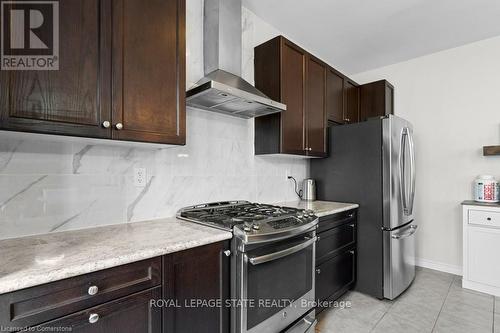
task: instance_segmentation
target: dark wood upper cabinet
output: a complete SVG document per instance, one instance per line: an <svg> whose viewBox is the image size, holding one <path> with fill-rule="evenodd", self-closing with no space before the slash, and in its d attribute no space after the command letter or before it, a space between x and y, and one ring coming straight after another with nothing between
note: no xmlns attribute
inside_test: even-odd
<svg viewBox="0 0 500 333"><path fill-rule="evenodd" d="M72 0L74 1L59 1L59 70L0 70L1 87L0 106L0 129L104 138L111 137L111 129L102 127L102 123L111 119L110 99L111 11L111 2L106 0Z"/></svg>
<svg viewBox="0 0 500 333"><path fill-rule="evenodd" d="M185 144L185 0L74 0L59 2L59 70L21 71L0 71L0 129L52 134L158 143Z"/></svg>
<svg viewBox="0 0 500 333"><path fill-rule="evenodd" d="M281 114L281 123L282 133L281 144L283 153L296 154L303 154L305 146L305 116L304 112L305 96L305 72L306 53L287 40L282 40L281 55L282 64L281 73L281 102L287 105L287 111Z"/></svg>
<svg viewBox="0 0 500 333"><path fill-rule="evenodd" d="M113 14L113 118L114 129L113 139L162 143L185 144L185 0L113 0ZM123 128L116 131L117 125Z"/></svg>
<svg viewBox="0 0 500 333"><path fill-rule="evenodd" d="M344 123L354 123L359 122L360 91L359 86L350 80L346 79L344 82Z"/></svg>
<svg viewBox="0 0 500 333"><path fill-rule="evenodd" d="M324 156L326 152L325 142L326 138L326 131L325 68L324 64L310 55L304 50L281 36L279 36L255 48L255 86L271 98L287 105L287 110L281 113L255 118L255 154L289 154L311 156ZM320 100L316 100L318 96L322 96Z"/></svg>
<svg viewBox="0 0 500 333"><path fill-rule="evenodd" d="M306 104L307 115L306 119L307 129L306 145L310 150L308 154L318 156L326 155L327 122L326 111L326 65L319 60L311 56L307 57Z"/></svg>
<svg viewBox="0 0 500 333"><path fill-rule="evenodd" d="M330 68L327 70L326 89L327 89L326 96L326 100L328 120L336 123L340 124L344 123L344 77L336 71Z"/></svg>
<svg viewBox="0 0 500 333"><path fill-rule="evenodd" d="M394 114L394 86L385 80L378 81L366 84L360 86L360 120L363 121L369 119L367 118L382 116L390 114Z"/></svg>

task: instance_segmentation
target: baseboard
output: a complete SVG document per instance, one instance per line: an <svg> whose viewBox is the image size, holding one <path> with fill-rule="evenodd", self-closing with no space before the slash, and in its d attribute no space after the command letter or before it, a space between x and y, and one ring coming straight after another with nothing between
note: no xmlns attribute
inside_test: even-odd
<svg viewBox="0 0 500 333"><path fill-rule="evenodd" d="M452 265L445 263L435 261L421 258L415 258L416 267L417 266L426 268L440 271L456 275L462 276L462 266Z"/></svg>
<svg viewBox="0 0 500 333"><path fill-rule="evenodd" d="M492 295L499 297L500 297L500 289L499 287L491 286L475 282L463 280L462 283L462 287L464 288L473 290Z"/></svg>

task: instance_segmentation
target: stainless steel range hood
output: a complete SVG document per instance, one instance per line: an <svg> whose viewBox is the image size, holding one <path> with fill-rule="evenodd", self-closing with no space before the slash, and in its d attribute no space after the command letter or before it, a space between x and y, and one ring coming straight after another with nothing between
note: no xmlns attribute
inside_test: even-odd
<svg viewBox="0 0 500 333"><path fill-rule="evenodd" d="M248 119L273 113L285 111L287 106L272 100L249 83L241 78L241 52L242 48L241 19L241 0L204 0L204 68L205 76L187 91L186 100L188 106Z"/></svg>

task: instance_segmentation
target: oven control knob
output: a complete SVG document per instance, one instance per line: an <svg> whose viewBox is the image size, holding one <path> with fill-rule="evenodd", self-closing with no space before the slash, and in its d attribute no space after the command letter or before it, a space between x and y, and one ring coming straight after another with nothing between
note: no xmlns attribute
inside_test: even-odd
<svg viewBox="0 0 500 333"><path fill-rule="evenodd" d="M255 224L251 227L255 230L259 230L260 228L260 226L256 224Z"/></svg>
<svg viewBox="0 0 500 333"><path fill-rule="evenodd" d="M298 215L299 220L300 219L304 218L304 215L300 214L302 215Z"/></svg>
<svg viewBox="0 0 500 333"><path fill-rule="evenodd" d="M243 230L246 232L250 232L251 230L252 229L248 226L244 226Z"/></svg>

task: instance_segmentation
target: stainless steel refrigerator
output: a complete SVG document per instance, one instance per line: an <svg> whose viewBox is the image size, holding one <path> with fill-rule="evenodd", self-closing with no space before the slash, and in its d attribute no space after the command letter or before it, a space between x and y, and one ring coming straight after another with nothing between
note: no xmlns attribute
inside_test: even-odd
<svg viewBox="0 0 500 333"><path fill-rule="evenodd" d="M381 118L373 118L361 123L329 127L329 158L311 160L311 177L317 181L317 200L324 200L359 203L358 219L357 280L355 290L380 298L394 299L410 286L415 276L415 239L418 226L414 214L415 180L416 175L415 162L415 150L412 125L404 119L391 115Z"/></svg>

